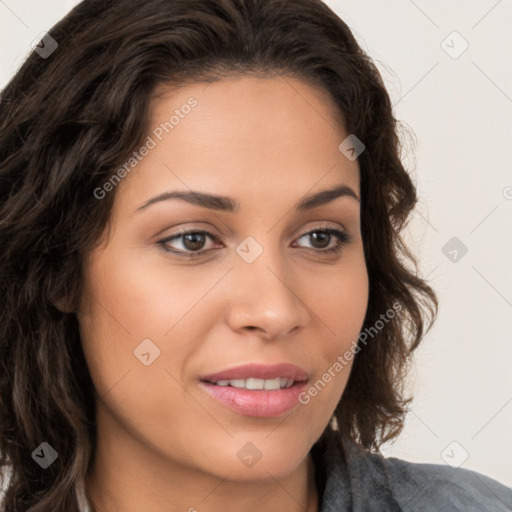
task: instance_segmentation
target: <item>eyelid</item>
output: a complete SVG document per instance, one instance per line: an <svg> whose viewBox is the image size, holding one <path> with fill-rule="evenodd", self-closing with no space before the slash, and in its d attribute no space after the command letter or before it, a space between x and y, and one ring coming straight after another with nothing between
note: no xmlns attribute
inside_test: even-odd
<svg viewBox="0 0 512 512"><path fill-rule="evenodd" d="M344 232L348 234L347 231L343 225L326 222L321 223L321 220L319 224L311 223L311 226L306 229L303 233L296 236L301 237L314 231L333 229Z"/></svg>

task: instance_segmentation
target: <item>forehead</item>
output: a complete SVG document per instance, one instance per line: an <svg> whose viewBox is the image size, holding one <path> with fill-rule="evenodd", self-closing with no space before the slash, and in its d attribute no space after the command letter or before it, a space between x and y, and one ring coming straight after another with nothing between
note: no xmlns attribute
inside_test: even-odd
<svg viewBox="0 0 512 512"><path fill-rule="evenodd" d="M250 135L257 141L259 136L263 137L279 134L284 136L277 141L284 145L285 139L309 132L309 139L325 139L326 133L330 132L336 139L345 132L342 115L329 93L320 86L314 86L294 77L280 75L276 77L235 76L210 83L193 83L176 89L163 85L159 86L152 97L149 126L150 131L171 118L173 113L179 114L180 120L174 118L173 123L180 123L186 117L190 118L187 123L199 138L205 134L212 136L214 127L220 129L217 136L222 137L250 129ZM192 110L195 115L188 116L187 104L192 98L198 104ZM187 111L184 116L181 110Z"/></svg>
<svg viewBox="0 0 512 512"><path fill-rule="evenodd" d="M285 201L287 196L296 198L316 189L323 189L343 183L357 191L359 186L359 170L357 161L349 161L337 148L348 135L340 121L339 111L327 92L294 78L280 76L275 78L238 77L225 79L211 83L197 83L174 89L162 86L157 90L151 102L147 132L153 147L124 181L121 188L126 188L126 197L132 204L147 196L169 189L212 191L236 197L243 193L247 200L259 201L263 197Z"/></svg>

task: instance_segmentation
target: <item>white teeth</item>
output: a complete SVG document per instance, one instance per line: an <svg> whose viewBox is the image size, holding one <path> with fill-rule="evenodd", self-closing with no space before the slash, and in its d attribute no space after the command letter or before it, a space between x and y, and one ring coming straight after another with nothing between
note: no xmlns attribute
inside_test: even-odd
<svg viewBox="0 0 512 512"><path fill-rule="evenodd" d="M240 388L244 388L246 387L246 383L245 379L233 379L228 381L230 386Z"/></svg>
<svg viewBox="0 0 512 512"><path fill-rule="evenodd" d="M280 389L281 385L281 380L280 378L276 378L274 379L268 379L263 381L265 390L273 390Z"/></svg>
<svg viewBox="0 0 512 512"><path fill-rule="evenodd" d="M249 378L247 379L242 379L220 380L214 383L219 386L228 386L239 388L244 388L250 390L276 390L291 387L294 383L293 379L282 378L268 379Z"/></svg>
<svg viewBox="0 0 512 512"><path fill-rule="evenodd" d="M264 389L265 382L263 379L249 378L246 381L245 385L246 389Z"/></svg>

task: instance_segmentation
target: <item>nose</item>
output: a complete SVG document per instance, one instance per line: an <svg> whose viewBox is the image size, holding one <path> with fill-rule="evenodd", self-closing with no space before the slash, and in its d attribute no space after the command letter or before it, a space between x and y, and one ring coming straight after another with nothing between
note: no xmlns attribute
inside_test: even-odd
<svg viewBox="0 0 512 512"><path fill-rule="evenodd" d="M301 296L304 294L290 268L286 269L279 251L271 251L267 249L252 263L248 263L241 258L236 257L235 267L231 273L236 286L230 294L227 321L231 329L236 332L249 331L256 331L267 340L271 340L284 337L293 331L307 325L310 320L310 311L306 302L307 297Z"/></svg>

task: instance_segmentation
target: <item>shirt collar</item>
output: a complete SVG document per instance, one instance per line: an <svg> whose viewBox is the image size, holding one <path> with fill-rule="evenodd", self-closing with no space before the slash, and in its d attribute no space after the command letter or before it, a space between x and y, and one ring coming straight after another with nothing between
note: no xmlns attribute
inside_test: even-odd
<svg viewBox="0 0 512 512"><path fill-rule="evenodd" d="M315 462L315 474L318 470L317 487L319 491L319 512L340 512L344 511L359 512L377 511L382 512L400 512L401 508L392 496L389 477L384 458L380 453L372 453L364 449L352 441L347 439L341 440L338 432L329 428L314 446L312 452Z"/></svg>

